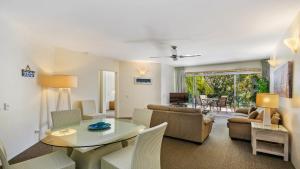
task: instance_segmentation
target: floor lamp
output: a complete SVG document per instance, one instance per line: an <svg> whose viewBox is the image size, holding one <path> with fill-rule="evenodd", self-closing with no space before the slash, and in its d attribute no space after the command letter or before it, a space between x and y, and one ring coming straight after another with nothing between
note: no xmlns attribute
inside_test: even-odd
<svg viewBox="0 0 300 169"><path fill-rule="evenodd" d="M278 94L264 93L258 93L256 97L256 105L257 107L261 107L265 108L263 119L263 125L267 126L271 125L271 108L279 108L279 98Z"/></svg>
<svg viewBox="0 0 300 169"><path fill-rule="evenodd" d="M46 93L47 115L47 120L48 128L50 128L50 116L48 100L48 88L57 88L59 92L58 91L58 95L56 107L56 111L60 110L61 108L61 102L63 91L67 91L68 107L69 111L71 108L71 88L76 88L78 85L78 81L76 76L68 75L42 75L41 77L40 75L39 82L41 86L43 86L44 89L46 89Z"/></svg>

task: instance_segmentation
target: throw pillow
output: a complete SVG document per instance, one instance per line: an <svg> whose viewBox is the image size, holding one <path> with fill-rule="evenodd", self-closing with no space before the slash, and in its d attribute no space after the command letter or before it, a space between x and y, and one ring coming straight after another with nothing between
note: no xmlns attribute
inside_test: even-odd
<svg viewBox="0 0 300 169"><path fill-rule="evenodd" d="M252 112L248 115L249 120L250 119L254 119L258 116L258 112L256 111L254 111Z"/></svg>
<svg viewBox="0 0 300 169"><path fill-rule="evenodd" d="M277 111L275 114L274 112L271 119L271 123L274 124L279 124L281 119L280 116L280 115Z"/></svg>
<svg viewBox="0 0 300 169"><path fill-rule="evenodd" d="M257 108L253 106L251 106L248 111L248 115L249 114L256 110Z"/></svg>
<svg viewBox="0 0 300 169"><path fill-rule="evenodd" d="M271 121L272 124L274 124L278 125L280 121L280 118L276 116L272 116Z"/></svg>
<svg viewBox="0 0 300 169"><path fill-rule="evenodd" d="M263 116L264 110L263 108L257 108L256 110L258 113L257 117L254 119L259 120L263 120Z"/></svg>

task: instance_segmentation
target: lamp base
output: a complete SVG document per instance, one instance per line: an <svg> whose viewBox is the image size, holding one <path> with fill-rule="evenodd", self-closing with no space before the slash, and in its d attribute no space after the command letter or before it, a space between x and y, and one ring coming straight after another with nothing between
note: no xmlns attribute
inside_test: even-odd
<svg viewBox="0 0 300 169"><path fill-rule="evenodd" d="M270 108L265 108L263 120L263 125L266 126L270 126L271 125L271 121Z"/></svg>

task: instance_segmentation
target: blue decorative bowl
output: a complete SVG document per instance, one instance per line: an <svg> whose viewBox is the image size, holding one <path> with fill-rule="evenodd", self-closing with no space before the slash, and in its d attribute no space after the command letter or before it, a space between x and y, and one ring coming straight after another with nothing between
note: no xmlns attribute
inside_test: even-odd
<svg viewBox="0 0 300 169"><path fill-rule="evenodd" d="M103 122L97 122L99 123L95 123L88 126L88 130L94 130L92 131L97 130L106 130L111 128L111 124Z"/></svg>

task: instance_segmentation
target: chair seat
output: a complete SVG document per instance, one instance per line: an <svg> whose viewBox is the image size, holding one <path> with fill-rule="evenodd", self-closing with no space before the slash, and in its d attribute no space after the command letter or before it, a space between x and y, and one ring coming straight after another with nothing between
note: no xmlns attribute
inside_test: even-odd
<svg viewBox="0 0 300 169"><path fill-rule="evenodd" d="M9 166L9 169L75 169L75 162L70 159L63 151L58 151L39 157Z"/></svg>
<svg viewBox="0 0 300 169"><path fill-rule="evenodd" d="M101 161L101 168L104 169L131 169L131 164L134 148L134 147L135 146L131 145L118 151L112 153L103 157Z"/></svg>
<svg viewBox="0 0 300 169"><path fill-rule="evenodd" d="M91 113L87 114L83 114L82 118L83 116L83 120L88 120L101 118L105 118L106 117L105 114L95 113Z"/></svg>

